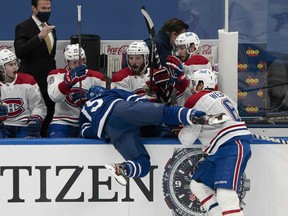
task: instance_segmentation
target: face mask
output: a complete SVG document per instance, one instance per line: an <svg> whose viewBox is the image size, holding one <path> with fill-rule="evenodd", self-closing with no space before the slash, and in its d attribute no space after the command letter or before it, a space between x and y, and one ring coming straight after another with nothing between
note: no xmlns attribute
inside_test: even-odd
<svg viewBox="0 0 288 216"><path fill-rule="evenodd" d="M48 21L50 16L50 12L40 12L40 10L37 14L38 19L42 22L47 22Z"/></svg>

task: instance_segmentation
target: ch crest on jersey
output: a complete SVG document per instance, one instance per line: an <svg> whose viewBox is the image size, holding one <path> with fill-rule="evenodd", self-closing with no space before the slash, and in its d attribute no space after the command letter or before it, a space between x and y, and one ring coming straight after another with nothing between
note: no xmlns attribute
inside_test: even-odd
<svg viewBox="0 0 288 216"><path fill-rule="evenodd" d="M23 106L24 102L22 98L7 98L3 100L3 103L7 104L8 112L8 116L11 117L16 117L25 111L24 107Z"/></svg>
<svg viewBox="0 0 288 216"><path fill-rule="evenodd" d="M72 99L74 94L78 94L78 95L80 94L79 89L77 86L76 88L72 88L69 92L69 93L66 97L65 102L69 104L71 106L75 107L79 107L80 105L80 99L79 97L77 101L75 101ZM82 99L84 99L84 96L87 92L87 90L83 89L82 90Z"/></svg>

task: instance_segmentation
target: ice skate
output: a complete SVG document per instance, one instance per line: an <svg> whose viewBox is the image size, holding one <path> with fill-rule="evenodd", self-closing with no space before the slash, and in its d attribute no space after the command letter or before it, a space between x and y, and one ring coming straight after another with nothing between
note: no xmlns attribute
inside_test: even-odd
<svg viewBox="0 0 288 216"><path fill-rule="evenodd" d="M115 178L118 183L124 186L126 186L128 182L128 178L125 173L124 165L123 164L119 164L113 163L114 164L105 165L105 168L110 171L110 172Z"/></svg>

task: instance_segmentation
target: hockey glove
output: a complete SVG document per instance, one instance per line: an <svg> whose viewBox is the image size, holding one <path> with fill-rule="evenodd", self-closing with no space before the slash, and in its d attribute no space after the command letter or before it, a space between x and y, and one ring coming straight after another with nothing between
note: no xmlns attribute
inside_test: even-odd
<svg viewBox="0 0 288 216"><path fill-rule="evenodd" d="M33 116L32 116L28 118L27 125L28 125L27 128L27 133L29 137L34 137L39 136L40 128L41 130L42 118L39 116L35 116L37 115Z"/></svg>
<svg viewBox="0 0 288 216"><path fill-rule="evenodd" d="M167 69L168 68L162 67L164 68L161 68L156 71L154 71L153 76L154 80L156 85L159 86L163 87L166 86L167 82L169 81L171 76L170 75Z"/></svg>
<svg viewBox="0 0 288 216"><path fill-rule="evenodd" d="M168 55L166 59L166 63L168 66L171 72L171 75L174 77L178 77L183 74L183 65L181 61L176 57L171 55Z"/></svg>
<svg viewBox="0 0 288 216"><path fill-rule="evenodd" d="M153 102L159 102L158 98L157 97L157 92L159 88L155 83L155 81L152 81L151 88L150 90L150 81L148 81L150 80L146 81L146 85L144 86L145 96L146 97L148 101ZM140 94L133 92L136 94L141 95L141 92Z"/></svg>
<svg viewBox="0 0 288 216"><path fill-rule="evenodd" d="M77 107L79 107L88 100L88 95L87 93L82 91L81 99L80 97L80 93L79 91L77 92L73 92L70 96L72 100Z"/></svg>
<svg viewBox="0 0 288 216"><path fill-rule="evenodd" d="M163 103L168 104L166 105L171 105L172 101L172 98L171 98L174 88L174 83L167 82L169 83L163 88L162 87L158 88L157 94L157 98L159 98L160 102Z"/></svg>
<svg viewBox="0 0 288 216"><path fill-rule="evenodd" d="M8 109L6 105L0 105L0 122L7 120L8 116Z"/></svg>
<svg viewBox="0 0 288 216"><path fill-rule="evenodd" d="M152 93L156 93L158 89L158 87L155 83L155 81L152 81L151 90ZM150 87L150 80L146 81L145 91L148 92Z"/></svg>
<svg viewBox="0 0 288 216"><path fill-rule="evenodd" d="M84 63L83 65L81 65L72 69L72 70L66 72L64 76L64 81L67 86L71 88L74 85L78 82L84 80L86 77L86 71L87 67Z"/></svg>
<svg viewBox="0 0 288 216"><path fill-rule="evenodd" d="M202 111L200 111L196 109L192 109L192 112L190 114L190 118L193 124L205 124L206 120L206 113Z"/></svg>
<svg viewBox="0 0 288 216"><path fill-rule="evenodd" d="M219 113L221 114L209 115L205 115L207 114L201 115L200 116L194 115L191 119L193 124L210 125L216 125L221 124L229 120L231 118L223 113ZM197 111L195 112L200 112L204 113L201 111ZM193 112L192 110L191 117Z"/></svg>
<svg viewBox="0 0 288 216"><path fill-rule="evenodd" d="M161 103L169 104L170 106L171 99L171 95L173 91L175 83L175 82L171 77L169 70L166 68L164 67L154 72L154 77L155 83L158 87L157 92L156 90L157 97Z"/></svg>
<svg viewBox="0 0 288 216"><path fill-rule="evenodd" d="M92 125L93 124L86 122L88 123L83 123L85 124L81 125L80 134L80 136L84 138L97 138L97 132L94 131Z"/></svg>

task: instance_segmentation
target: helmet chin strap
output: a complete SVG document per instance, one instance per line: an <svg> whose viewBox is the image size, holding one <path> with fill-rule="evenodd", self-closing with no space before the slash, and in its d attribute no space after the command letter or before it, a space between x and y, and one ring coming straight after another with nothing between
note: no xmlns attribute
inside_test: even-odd
<svg viewBox="0 0 288 216"><path fill-rule="evenodd" d="M192 55L196 54L198 50L196 49L192 52L190 52L187 48L188 57L189 59Z"/></svg>

